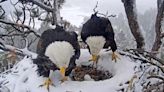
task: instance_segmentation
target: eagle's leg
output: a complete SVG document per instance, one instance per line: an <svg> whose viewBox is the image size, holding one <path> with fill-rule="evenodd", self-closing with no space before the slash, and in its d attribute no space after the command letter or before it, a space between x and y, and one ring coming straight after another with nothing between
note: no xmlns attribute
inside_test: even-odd
<svg viewBox="0 0 164 92"><path fill-rule="evenodd" d="M120 59L116 53L114 52L112 52L112 62L114 60L116 63L118 57L119 60Z"/></svg>
<svg viewBox="0 0 164 92"><path fill-rule="evenodd" d="M63 82L68 80L68 79L65 75L66 67L60 67L60 72L62 76L61 82L63 83Z"/></svg>
<svg viewBox="0 0 164 92"><path fill-rule="evenodd" d="M40 85L40 87L46 86L46 87L48 91L49 92L49 89L50 85L54 86L54 85L51 80L50 78L49 78L45 80L44 84Z"/></svg>
<svg viewBox="0 0 164 92"><path fill-rule="evenodd" d="M93 63L92 68L95 64L97 69L98 58L99 60L100 56L98 55L92 55L92 58L88 61L93 61Z"/></svg>

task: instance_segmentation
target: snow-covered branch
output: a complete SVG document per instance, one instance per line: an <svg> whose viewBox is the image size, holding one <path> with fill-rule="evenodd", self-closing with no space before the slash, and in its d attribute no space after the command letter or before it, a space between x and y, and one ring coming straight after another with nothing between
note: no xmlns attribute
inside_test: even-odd
<svg viewBox="0 0 164 92"><path fill-rule="evenodd" d="M164 81L162 81L160 82L154 83L156 84L149 85L149 88L148 86L144 92L152 92L153 90L162 90L158 92L162 92L164 90L160 88L163 88L164 82ZM155 92L156 92L157 91L155 91Z"/></svg>
<svg viewBox="0 0 164 92"><path fill-rule="evenodd" d="M160 76L159 76L151 75L153 76L149 76L148 79L152 78L156 78L161 80L164 81L164 78Z"/></svg>
<svg viewBox="0 0 164 92"><path fill-rule="evenodd" d="M122 55L123 55L133 58L137 60L143 61L144 63L148 63L157 67L160 69L161 69L161 70L164 74L164 67L163 69L164 61L162 59L158 58L155 56L154 56L149 52L143 50L133 49L128 49L124 51L129 53L128 54L123 52L118 52ZM150 60L149 60L146 58L153 59L157 62L160 64L155 63Z"/></svg>
<svg viewBox="0 0 164 92"><path fill-rule="evenodd" d="M0 49L4 51L14 52L17 56L18 55L25 57L23 56L28 56L34 58L36 58L36 54L30 51L28 51L26 47L24 49L20 49L10 45L6 45L1 42L0 43Z"/></svg>

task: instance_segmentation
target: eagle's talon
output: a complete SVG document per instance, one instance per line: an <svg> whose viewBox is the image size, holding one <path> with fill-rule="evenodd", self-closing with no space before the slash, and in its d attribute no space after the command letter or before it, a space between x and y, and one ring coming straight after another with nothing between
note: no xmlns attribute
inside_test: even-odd
<svg viewBox="0 0 164 92"><path fill-rule="evenodd" d="M49 89L50 85L53 86L55 86L52 82L50 78L46 79L46 81L44 83L44 84L38 86L41 87L46 86L46 88L48 91L49 92Z"/></svg>
<svg viewBox="0 0 164 92"><path fill-rule="evenodd" d="M92 59L88 60L91 61L93 61L92 67L94 67L95 64L97 69L97 64L100 57L99 55L92 55Z"/></svg>
<svg viewBox="0 0 164 92"><path fill-rule="evenodd" d="M113 61L117 62L117 58L120 59L118 55L114 52L112 54L112 61L115 60Z"/></svg>

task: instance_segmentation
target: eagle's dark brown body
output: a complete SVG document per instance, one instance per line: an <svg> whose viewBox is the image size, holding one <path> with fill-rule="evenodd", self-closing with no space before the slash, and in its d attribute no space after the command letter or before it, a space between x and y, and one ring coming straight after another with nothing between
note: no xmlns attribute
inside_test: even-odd
<svg viewBox="0 0 164 92"><path fill-rule="evenodd" d="M74 32L68 32L63 29L63 27L58 26L54 29L49 29L43 32L43 34L42 34L38 43L37 48L38 58L34 60L34 63L37 64L38 68L38 74L41 76L48 77L49 75L50 70L53 70L54 71L60 68L60 66L58 66L49 59L49 56L46 56L45 53L48 46L53 43L58 42L68 42L73 47L74 51L74 54L71 58L70 56L69 66L67 67L65 75L67 76L71 73L72 69L76 66L75 61L75 60L79 58L80 54L80 47L78 43L77 36L78 35ZM52 52L55 53L59 53L57 52ZM43 57L45 58L42 58ZM48 59L45 59L46 58Z"/></svg>
<svg viewBox="0 0 164 92"><path fill-rule="evenodd" d="M84 24L83 25L81 33L81 37L83 41L87 44L86 40L87 40L88 37L93 37L93 36L97 37L95 36L100 36L104 37L106 41L103 48L108 48L110 46L113 52L117 49L116 43L114 39L114 33L111 23L108 18L100 17L99 17L95 14L97 13L93 14L89 20ZM90 50L89 46L88 49Z"/></svg>

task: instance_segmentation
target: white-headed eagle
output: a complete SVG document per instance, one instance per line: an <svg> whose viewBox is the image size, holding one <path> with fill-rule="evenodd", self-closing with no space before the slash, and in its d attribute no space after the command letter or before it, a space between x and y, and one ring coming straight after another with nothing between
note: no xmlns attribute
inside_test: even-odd
<svg viewBox="0 0 164 92"><path fill-rule="evenodd" d="M49 29L43 32L38 43L37 48L38 57L35 60L34 58L34 63L37 64L38 68L37 71L39 75L47 78L47 79L43 85L43 86L47 86L47 89L49 89L49 85L52 85L52 83L49 77L50 73L50 70L56 71L54 70L60 70L62 77L63 75L63 80L67 79L66 78L76 66L75 60L79 58L80 54L80 47L77 38L77 34L74 32L69 32L64 30L63 27L59 26L58 26L54 29Z"/></svg>
<svg viewBox="0 0 164 92"><path fill-rule="evenodd" d="M104 48L108 48L110 46L113 52L112 56L112 60L116 60L117 56L118 57L115 53L115 52L117 49L116 43L114 39L114 33L111 23L108 18L102 17L97 16L97 13L93 14L92 14L91 18L85 23L83 25L81 33L81 37L83 41L87 44L87 48L88 48L91 55L92 55L92 59L90 60L95 61L97 62L99 55L100 50Z"/></svg>

